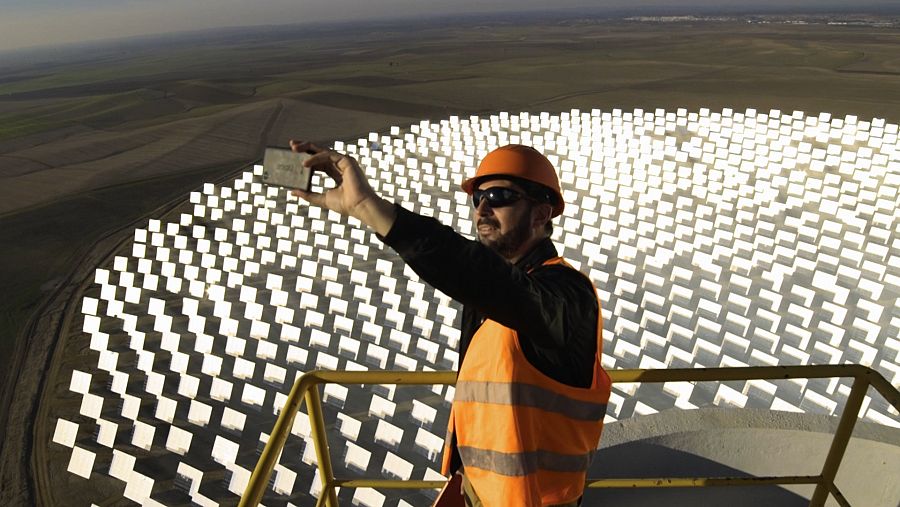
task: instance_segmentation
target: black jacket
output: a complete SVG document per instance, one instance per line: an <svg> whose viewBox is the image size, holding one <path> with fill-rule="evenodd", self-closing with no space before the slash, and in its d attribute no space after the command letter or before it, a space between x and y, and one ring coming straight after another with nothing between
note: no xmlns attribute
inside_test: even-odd
<svg viewBox="0 0 900 507"><path fill-rule="evenodd" d="M578 387L589 387L592 379L594 358L596 353L596 330L599 310L594 288L587 278L571 268L562 265L542 266L543 262L558 255L553 243L548 239L541 242L514 265L478 241L469 240L434 219L415 214L397 205L397 218L391 230L381 239L399 253L405 262L426 282L463 304L459 358L461 366L472 337L484 319L489 318L518 331L520 344L527 360L540 371L556 381Z"/></svg>

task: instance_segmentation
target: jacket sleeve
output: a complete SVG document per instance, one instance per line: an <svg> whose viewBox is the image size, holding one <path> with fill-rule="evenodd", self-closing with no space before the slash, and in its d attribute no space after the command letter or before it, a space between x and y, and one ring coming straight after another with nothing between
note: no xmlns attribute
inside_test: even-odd
<svg viewBox="0 0 900 507"><path fill-rule="evenodd" d="M592 285L577 271L560 266L549 266L536 269L531 275L511 264L492 250L477 241L470 240L432 218L417 215L397 205L397 218L391 230L381 239L396 251L407 264L425 281L454 299L477 310L483 315L538 341L537 346L553 348L567 346L566 338L574 334L567 331L567 303L576 300L585 301L585 296L597 306Z"/></svg>

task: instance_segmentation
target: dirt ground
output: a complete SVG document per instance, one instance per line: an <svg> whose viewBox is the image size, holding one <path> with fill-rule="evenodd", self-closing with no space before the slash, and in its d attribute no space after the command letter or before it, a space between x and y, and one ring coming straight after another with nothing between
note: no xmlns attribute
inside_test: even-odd
<svg viewBox="0 0 900 507"><path fill-rule="evenodd" d="M69 299L113 242L115 231L128 231L134 222L173 205L194 188L258 159L265 145L285 145L291 137L318 140L354 139L372 131L450 115L489 114L498 110L534 112L600 108L777 109L900 121L900 32L888 28L766 25L704 22L664 24L587 20L549 23L427 24L414 30L358 27L349 32L335 29L280 31L265 36L217 38L190 44L116 46L67 59L49 56L15 64L0 64L0 278L0 372L9 373L0 386L0 431L5 435L0 462L0 483L21 485L14 491L4 486L3 496L30 504L34 488L28 463L52 430L38 422L33 449L30 438L40 392L47 387L47 404L64 390L59 380L45 378Z"/></svg>

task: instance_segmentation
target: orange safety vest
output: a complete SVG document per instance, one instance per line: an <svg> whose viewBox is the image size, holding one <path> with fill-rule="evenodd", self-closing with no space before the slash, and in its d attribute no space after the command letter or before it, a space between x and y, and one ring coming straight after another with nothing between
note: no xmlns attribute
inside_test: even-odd
<svg viewBox="0 0 900 507"><path fill-rule="evenodd" d="M598 446L611 389L610 378L601 366L602 340L602 320L598 303L597 346L591 388L579 388L563 384L546 376L528 362L521 349L516 331L491 320L485 320L473 337L458 375L445 444L442 467L443 475L450 475L451 444L454 433L465 473L485 507L557 505L575 501L583 494L587 470ZM566 264L560 256L546 261L543 265Z"/></svg>

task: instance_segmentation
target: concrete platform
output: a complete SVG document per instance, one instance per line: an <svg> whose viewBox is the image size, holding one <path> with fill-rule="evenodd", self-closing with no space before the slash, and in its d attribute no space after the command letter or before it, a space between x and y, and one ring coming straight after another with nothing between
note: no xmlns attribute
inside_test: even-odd
<svg viewBox="0 0 900 507"><path fill-rule="evenodd" d="M815 475L820 474L838 418L825 416L749 409L735 410L710 408L686 411L672 410L609 424L605 429L601 447L589 473L589 477L751 477L782 475ZM835 483L853 506L878 507L895 507L900 504L900 484L896 481L900 468L900 430L858 421ZM674 506L718 505L741 506L806 506L813 491L813 486L759 487L731 487L589 490L583 505Z"/></svg>

